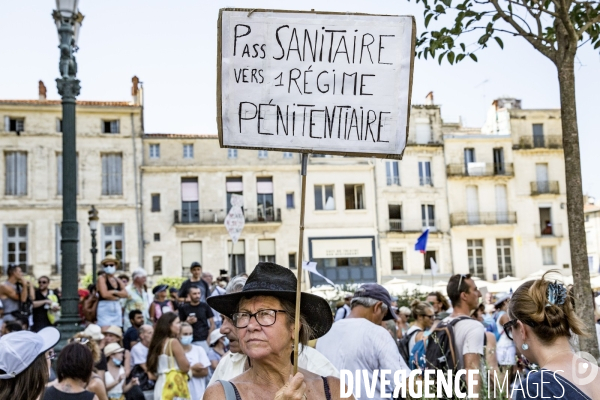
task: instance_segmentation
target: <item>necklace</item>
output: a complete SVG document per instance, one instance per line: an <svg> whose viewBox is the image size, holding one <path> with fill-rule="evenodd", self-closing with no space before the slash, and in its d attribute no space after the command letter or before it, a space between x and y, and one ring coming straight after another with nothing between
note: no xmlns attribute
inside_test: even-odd
<svg viewBox="0 0 600 400"><path fill-rule="evenodd" d="M550 361L556 358L556 356L560 355L561 354L568 353L566 352L573 354L573 351L571 350L566 350L556 353L540 364L540 368L544 368L549 362Z"/></svg>

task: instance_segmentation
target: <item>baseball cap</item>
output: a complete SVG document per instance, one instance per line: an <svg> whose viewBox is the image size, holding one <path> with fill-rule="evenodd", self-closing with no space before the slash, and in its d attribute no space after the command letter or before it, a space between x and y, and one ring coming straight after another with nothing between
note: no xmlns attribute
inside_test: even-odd
<svg viewBox="0 0 600 400"><path fill-rule="evenodd" d="M398 318L392 309L391 301L391 297L387 289L382 286L378 284L372 283L364 284L355 291L354 297L365 297L372 298L376 300L381 301L386 305L388 309L387 313L382 320L395 320Z"/></svg>
<svg viewBox="0 0 600 400"><path fill-rule="evenodd" d="M98 341L104 339L104 335L102 334L100 326L99 326L95 324L89 324L84 331L84 335L85 334L91 337L92 337L93 340Z"/></svg>
<svg viewBox="0 0 600 400"><path fill-rule="evenodd" d="M54 347L60 339L60 333L55 327L47 327L36 333L28 331L23 331L13 332L5 335L0 338L0 371L1 369L0 379L12 379L27 369L35 360L40 355Z"/></svg>
<svg viewBox="0 0 600 400"><path fill-rule="evenodd" d="M156 294L163 291L166 291L168 287L169 286L165 284L161 284L154 287L152 291L154 295L155 294Z"/></svg>
<svg viewBox="0 0 600 400"><path fill-rule="evenodd" d="M202 268L201 264L199 262L195 261L194 263L193 261L190 267L190 269L192 269L198 267Z"/></svg>

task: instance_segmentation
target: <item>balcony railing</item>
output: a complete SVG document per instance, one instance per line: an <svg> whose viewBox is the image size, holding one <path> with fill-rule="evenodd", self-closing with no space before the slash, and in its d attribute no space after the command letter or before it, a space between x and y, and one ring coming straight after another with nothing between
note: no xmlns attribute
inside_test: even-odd
<svg viewBox="0 0 600 400"><path fill-rule="evenodd" d="M428 228L432 232L440 230L440 221L436 220L429 220L424 221L420 219L404 220L406 219L389 219L389 232L401 232L408 233L421 232Z"/></svg>
<svg viewBox="0 0 600 400"><path fill-rule="evenodd" d="M420 176L420 186L433 186L432 176Z"/></svg>
<svg viewBox="0 0 600 400"><path fill-rule="evenodd" d="M483 213L451 213L451 226L474 225L491 225L512 224L516 223L516 212L487 212Z"/></svg>
<svg viewBox="0 0 600 400"><path fill-rule="evenodd" d="M469 163L467 164L449 164L447 167L447 176L473 176L475 177L480 176L486 177L487 176L513 176L514 174L513 163Z"/></svg>
<svg viewBox="0 0 600 400"><path fill-rule="evenodd" d="M532 136L521 136L519 139L519 143L514 147L518 149L533 149L537 148L558 149L563 149L562 136L558 135L549 135L537 136L530 135Z"/></svg>
<svg viewBox="0 0 600 400"><path fill-rule="evenodd" d="M228 210L224 209L201 209L192 211L184 210L174 210L174 222L177 224L219 224L224 223ZM281 212L280 208L267 207L266 209L259 207L260 208L252 209L246 208L243 210L245 217L245 223L281 222Z"/></svg>
<svg viewBox="0 0 600 400"><path fill-rule="evenodd" d="M539 238L546 237L563 237L562 224L552 224L548 223L540 225L539 224L535 225L535 237Z"/></svg>
<svg viewBox="0 0 600 400"><path fill-rule="evenodd" d="M559 185L558 181L534 181L530 182L531 190L531 195L533 196L545 194L559 194Z"/></svg>
<svg viewBox="0 0 600 400"><path fill-rule="evenodd" d="M387 179L387 185L389 186L396 185L400 185L400 180L399 176L388 176Z"/></svg>

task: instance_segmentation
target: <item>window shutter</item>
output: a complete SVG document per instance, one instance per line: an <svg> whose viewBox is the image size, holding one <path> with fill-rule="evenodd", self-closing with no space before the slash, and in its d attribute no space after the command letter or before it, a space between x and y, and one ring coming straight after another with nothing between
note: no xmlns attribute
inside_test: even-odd
<svg viewBox="0 0 600 400"><path fill-rule="evenodd" d="M122 155L120 154L116 154L118 155L114 155L115 173L115 187L114 194L121 195L122 195Z"/></svg>
<svg viewBox="0 0 600 400"><path fill-rule="evenodd" d="M4 122L5 130L6 132L10 132L10 118L9 116L5 116L4 118Z"/></svg>
<svg viewBox="0 0 600 400"><path fill-rule="evenodd" d="M14 195L16 190L15 189L15 180L16 172L14 166L15 153L6 153L5 163L6 169L6 174L5 181L6 179L5 190L5 195Z"/></svg>
<svg viewBox="0 0 600 400"><path fill-rule="evenodd" d="M102 195L107 195L108 193L108 160L107 155L103 155L101 156L102 170Z"/></svg>
<svg viewBox="0 0 600 400"><path fill-rule="evenodd" d="M27 194L27 152L16 152L17 158L17 193L15 194L22 196Z"/></svg>
<svg viewBox="0 0 600 400"><path fill-rule="evenodd" d="M391 166L391 162L387 161L386 164L386 172L387 184L390 185L392 184L392 179Z"/></svg>
<svg viewBox="0 0 600 400"><path fill-rule="evenodd" d="M394 161L392 165L393 167L393 173L394 177L398 178L398 184L399 182L399 163L396 161Z"/></svg>
<svg viewBox="0 0 600 400"><path fill-rule="evenodd" d="M62 195L63 193L63 158L62 154L58 154L57 157L57 195Z"/></svg>
<svg viewBox="0 0 600 400"><path fill-rule="evenodd" d="M275 240L259 240L258 243L258 254L261 255L266 256L275 255Z"/></svg>
<svg viewBox="0 0 600 400"><path fill-rule="evenodd" d="M111 133L119 133L119 121L117 120L113 121L111 121Z"/></svg>

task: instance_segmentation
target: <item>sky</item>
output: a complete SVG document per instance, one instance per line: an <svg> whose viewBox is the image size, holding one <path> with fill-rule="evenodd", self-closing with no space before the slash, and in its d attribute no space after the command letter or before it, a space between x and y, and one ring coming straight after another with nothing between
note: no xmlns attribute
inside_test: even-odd
<svg viewBox="0 0 600 400"><path fill-rule="evenodd" d="M79 8L85 16L79 37L78 74L82 88L79 100L131 101L131 78L136 74L145 85L145 132L150 133L179 133L216 134L216 77L217 21L219 9L223 7L288 9L406 15L415 15L417 22L417 34L423 31L423 6L404 0L304 0L300 1L180 0L80 0ZM559 108L558 81L555 66L521 38L504 37L504 51L494 43L478 54L479 62L465 61L453 66L430 60L415 59L412 104L423 104L428 92L433 91L436 104L440 104L443 120L450 122L461 120L465 126L479 127L483 124L487 110L495 98L508 96L521 99L523 108ZM38 80L45 81L49 99L59 99L54 80L58 77L59 54L56 27L51 15L55 2L51 0L0 1L0 99L37 99ZM594 196L600 204L600 162L596 153L600 147L598 112L600 101L600 55L589 46L580 48L576 62L576 92L582 163L584 193Z"/></svg>

